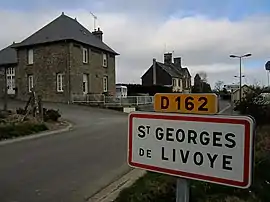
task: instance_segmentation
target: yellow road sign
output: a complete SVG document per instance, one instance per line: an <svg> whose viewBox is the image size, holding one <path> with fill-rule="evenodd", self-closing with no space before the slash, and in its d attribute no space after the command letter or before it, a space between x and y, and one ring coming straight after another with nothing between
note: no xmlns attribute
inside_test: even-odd
<svg viewBox="0 0 270 202"><path fill-rule="evenodd" d="M216 114L218 111L218 101L217 96L218 95L209 93L210 94L193 94L171 93L167 94L165 93L157 93L154 97L154 110L158 112L178 112L185 113L206 114Z"/></svg>

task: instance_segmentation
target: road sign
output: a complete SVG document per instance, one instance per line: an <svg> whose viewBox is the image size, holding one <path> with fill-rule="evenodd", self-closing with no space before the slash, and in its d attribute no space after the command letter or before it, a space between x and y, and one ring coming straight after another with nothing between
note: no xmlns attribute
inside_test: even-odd
<svg viewBox="0 0 270 202"><path fill-rule="evenodd" d="M217 95L213 93L205 94L194 94L172 93L168 93L170 94L162 93L157 93L154 97L154 107L155 111L160 112L179 112L186 113L207 114L216 114L218 111L218 102Z"/></svg>
<svg viewBox="0 0 270 202"><path fill-rule="evenodd" d="M166 113L160 113L132 112L129 116L128 162L130 166L185 178L209 182L242 188L247 188L251 185L253 146L253 134L254 126L253 119L246 116L232 116L214 115L216 116Z"/></svg>

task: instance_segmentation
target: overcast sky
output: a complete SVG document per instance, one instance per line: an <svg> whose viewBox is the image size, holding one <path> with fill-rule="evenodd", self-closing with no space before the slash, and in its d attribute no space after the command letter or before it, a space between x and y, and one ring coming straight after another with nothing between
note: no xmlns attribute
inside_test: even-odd
<svg viewBox="0 0 270 202"><path fill-rule="evenodd" d="M0 49L14 42L19 42L57 17L63 12L71 17L76 17L78 21L91 31L93 30L93 18L90 14L91 10L97 17L97 23L104 32L104 41L121 55L117 57L116 65L117 75L117 82L132 83L141 83L140 78L151 64L154 57L162 63L164 52L173 52L175 57L182 56L182 65L189 68L193 78L196 72L207 71L208 79L213 88L216 80L221 80L228 84L239 82L234 76L239 74L239 60L229 58L230 54L240 54L252 53L252 57L243 60L243 71L246 77L243 82L267 85L267 78L264 65L270 58L270 2L266 0L229 0L225 1L207 0L122 0L82 0L78 1L64 0L11 0L0 2L0 23L2 27L0 33Z"/></svg>

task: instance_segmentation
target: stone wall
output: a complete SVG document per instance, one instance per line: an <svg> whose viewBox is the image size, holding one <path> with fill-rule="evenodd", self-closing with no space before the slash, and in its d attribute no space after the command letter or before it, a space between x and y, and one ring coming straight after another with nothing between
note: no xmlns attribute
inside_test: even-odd
<svg viewBox="0 0 270 202"><path fill-rule="evenodd" d="M67 55L68 51L68 43L62 43L57 43L40 46L33 47L34 56L34 60L33 64L28 64L27 59L27 49L23 48L18 50L18 67L16 73L16 82L18 90L18 98L24 100L28 100L29 96L28 75L33 75L34 79L34 89L37 94L42 95L43 100L45 101L66 102L69 98L66 84L68 79L67 76L67 65L68 59ZM64 75L63 92L57 92L56 85L56 77L57 73L63 73Z"/></svg>
<svg viewBox="0 0 270 202"><path fill-rule="evenodd" d="M82 94L82 90L83 74L88 74L88 92L95 94L103 94L103 77L106 76L108 77L108 92L115 94L115 57L108 54L107 55L108 64L107 67L103 67L102 62L103 58L102 51L82 45L77 43L73 43L71 47L71 82L72 80L71 89L71 93L76 94ZM83 55L82 49L87 47L89 56L88 59L88 63L83 63L82 59Z"/></svg>
<svg viewBox="0 0 270 202"><path fill-rule="evenodd" d="M4 68L0 68L0 98L3 98L4 96L5 81L4 77L5 73L4 72Z"/></svg>
<svg viewBox="0 0 270 202"><path fill-rule="evenodd" d="M57 43L49 44L38 46L33 46L34 58L33 64L29 65L27 61L27 48L22 48L18 49L18 67L16 73L16 86L18 90L18 94L17 97L22 100L26 100L29 98L28 79L29 74L34 76L34 88L36 93L43 96L42 97L44 101L62 102L69 102L72 94L83 94L83 74L88 74L89 79L89 84L88 88L90 93L100 94L103 93L103 76L108 76L108 90L113 93L115 92L115 57L108 54L108 67L106 68L102 66L102 52L94 49L87 46L89 53L89 62L86 64L83 63L83 55L82 48L85 47L78 43L72 42L61 42ZM57 92L56 86L57 88L56 79L57 73L61 73L64 75L63 88L63 92Z"/></svg>

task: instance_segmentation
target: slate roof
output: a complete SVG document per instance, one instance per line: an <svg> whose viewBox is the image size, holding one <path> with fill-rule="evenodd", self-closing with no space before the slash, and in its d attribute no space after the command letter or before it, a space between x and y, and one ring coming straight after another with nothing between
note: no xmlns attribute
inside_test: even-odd
<svg viewBox="0 0 270 202"><path fill-rule="evenodd" d="M169 64L165 64L160 62L156 62L156 66L157 65L165 71L172 77L178 77L176 78L185 77L183 76L191 77L190 73L189 72L188 68L182 68L182 67L180 68L174 64L173 63Z"/></svg>
<svg viewBox="0 0 270 202"><path fill-rule="evenodd" d="M10 65L18 63L17 62L17 53L15 49L10 46L14 45L15 44L13 44L1 50L0 51L0 66Z"/></svg>
<svg viewBox="0 0 270 202"><path fill-rule="evenodd" d="M51 22L18 44L17 44L12 47L20 47L46 43L67 40L72 40L86 44L109 52L116 55L120 55L117 53L103 42L95 36L87 29L78 22L78 21L67 16L62 13L61 15Z"/></svg>

